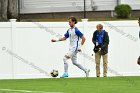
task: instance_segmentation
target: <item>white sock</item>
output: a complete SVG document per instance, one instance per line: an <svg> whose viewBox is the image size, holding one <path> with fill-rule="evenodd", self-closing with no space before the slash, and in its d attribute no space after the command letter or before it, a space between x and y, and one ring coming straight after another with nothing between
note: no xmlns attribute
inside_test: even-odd
<svg viewBox="0 0 140 93"><path fill-rule="evenodd" d="M67 60L69 59L65 58L63 59L64 63L64 72L67 73L68 73L68 64Z"/></svg>

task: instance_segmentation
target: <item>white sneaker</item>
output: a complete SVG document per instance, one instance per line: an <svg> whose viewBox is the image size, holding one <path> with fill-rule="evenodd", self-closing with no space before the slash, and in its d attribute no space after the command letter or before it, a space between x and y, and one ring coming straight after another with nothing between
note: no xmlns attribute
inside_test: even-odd
<svg viewBox="0 0 140 93"><path fill-rule="evenodd" d="M90 68L89 70L88 68L85 72L87 78L88 77L89 77Z"/></svg>

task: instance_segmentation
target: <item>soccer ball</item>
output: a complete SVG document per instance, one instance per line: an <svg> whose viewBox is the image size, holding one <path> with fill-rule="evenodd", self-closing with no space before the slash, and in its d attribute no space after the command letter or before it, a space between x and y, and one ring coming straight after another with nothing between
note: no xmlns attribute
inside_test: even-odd
<svg viewBox="0 0 140 93"><path fill-rule="evenodd" d="M50 74L51 74L52 77L57 77L58 75L58 70L52 70Z"/></svg>

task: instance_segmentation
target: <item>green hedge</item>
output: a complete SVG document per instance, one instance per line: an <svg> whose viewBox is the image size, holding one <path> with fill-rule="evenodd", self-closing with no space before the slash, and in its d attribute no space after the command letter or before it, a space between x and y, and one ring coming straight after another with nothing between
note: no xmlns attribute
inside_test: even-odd
<svg viewBox="0 0 140 93"><path fill-rule="evenodd" d="M119 4L121 5L117 5L115 8L115 13L116 13L118 18L128 18L130 16L132 8L127 4Z"/></svg>

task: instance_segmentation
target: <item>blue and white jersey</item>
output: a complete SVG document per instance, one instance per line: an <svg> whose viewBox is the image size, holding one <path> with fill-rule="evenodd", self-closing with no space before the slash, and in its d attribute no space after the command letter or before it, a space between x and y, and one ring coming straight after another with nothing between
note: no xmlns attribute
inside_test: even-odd
<svg viewBox="0 0 140 93"><path fill-rule="evenodd" d="M81 46L81 41L80 43L81 39L81 37L84 35L77 29L79 28L75 27L73 28L69 28L64 36L67 38L69 38L70 42L70 46L69 50L72 51L76 51L78 48L79 47Z"/></svg>

